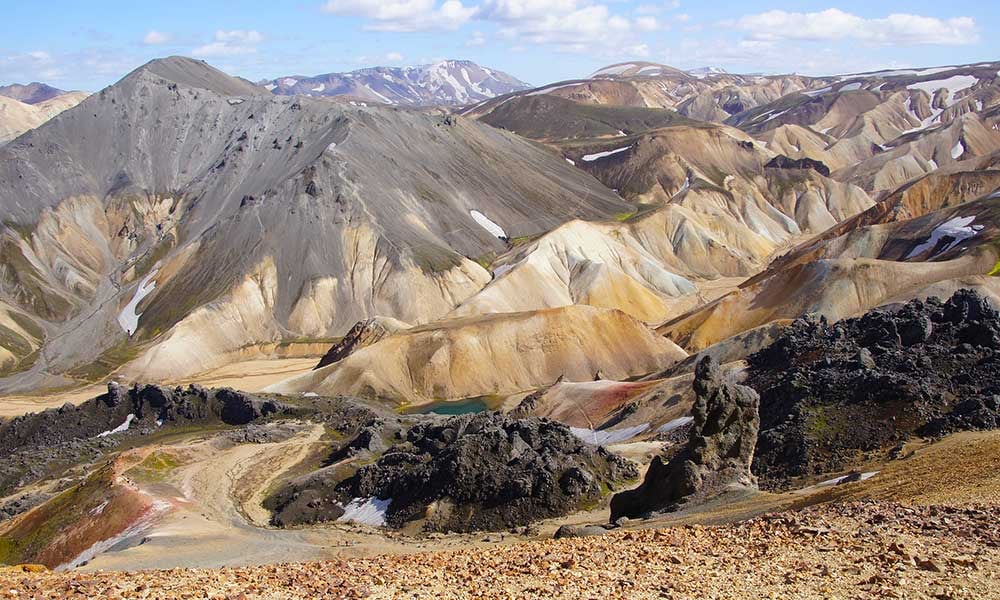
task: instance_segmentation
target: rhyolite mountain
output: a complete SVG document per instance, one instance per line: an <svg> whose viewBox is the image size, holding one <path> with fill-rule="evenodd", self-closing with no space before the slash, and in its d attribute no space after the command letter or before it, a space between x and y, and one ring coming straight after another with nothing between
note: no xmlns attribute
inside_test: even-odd
<svg viewBox="0 0 1000 600"><path fill-rule="evenodd" d="M531 87L525 83L506 73L463 60L446 60L431 64L412 67L372 67L344 73L330 73L312 76L285 76L259 82L268 90L277 95L300 95L324 97L337 97L382 104L419 106L442 105L466 105Z"/></svg>
<svg viewBox="0 0 1000 600"><path fill-rule="evenodd" d="M67 93L69 93L44 83L37 82L33 82L28 84L12 84L0 86L0 95L17 100L26 104L34 105Z"/></svg>
<svg viewBox="0 0 1000 600"><path fill-rule="evenodd" d="M439 318L485 285L492 276L480 263L506 248L508 239L539 234L574 218L605 219L632 208L627 202L558 156L512 134L467 119L277 95L191 59L174 57L151 62L0 150L0 366L17 377L0 380L0 388L22 389L97 378L126 363L124 374L169 379L227 362L242 349L285 340L324 340L344 334L358 321L378 314L413 324Z"/></svg>

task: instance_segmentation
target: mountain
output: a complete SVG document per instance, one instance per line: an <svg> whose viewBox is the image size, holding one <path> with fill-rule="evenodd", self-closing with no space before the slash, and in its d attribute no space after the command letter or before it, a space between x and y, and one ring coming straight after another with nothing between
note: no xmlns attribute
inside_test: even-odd
<svg viewBox="0 0 1000 600"><path fill-rule="evenodd" d="M0 310L13 333L3 338L6 370L21 373L3 384L15 386L100 377L121 366L133 376L169 379L231 361L245 347L289 340L324 340L344 334L358 321L378 314L418 325L445 314L491 279L479 262L506 249L506 240L539 234L574 218L599 219L632 209L629 204L586 174L529 141L467 119L274 95L194 60L174 57L151 62L0 150L0 274Z"/></svg>
<svg viewBox="0 0 1000 600"><path fill-rule="evenodd" d="M4 96L0 96L0 145L43 123L60 112L74 106L83 100L88 94L81 92L67 92L33 104L26 103Z"/></svg>
<svg viewBox="0 0 1000 600"><path fill-rule="evenodd" d="M609 66L599 70L586 79L563 81L485 101L466 110L465 114L473 116L487 113L512 97L543 95L554 96L586 104L672 109L685 116L699 120L721 122L736 114L761 105L776 101L793 92L824 87L832 78L813 78L796 75L737 75L718 70L708 73L691 73L661 64L645 62L628 62Z"/></svg>
<svg viewBox="0 0 1000 600"><path fill-rule="evenodd" d="M706 66L698 68L690 69L686 73L697 77L701 77L711 75L719 75L728 74L728 71L719 67Z"/></svg>
<svg viewBox="0 0 1000 600"><path fill-rule="evenodd" d="M43 83L35 82L27 84L13 84L0 86L0 96L11 98L22 102L28 104L34 105L67 93L67 92Z"/></svg>
<svg viewBox="0 0 1000 600"><path fill-rule="evenodd" d="M731 116L724 122L740 128L765 141L774 149L794 158L809 158L821 161L832 169L836 179L854 181L869 191L885 194L912 179L954 162L988 155L1000 148L1000 134L995 127L998 120L997 102L1000 98L1000 62L966 65L885 71L836 77L833 82L820 88L790 94L780 99Z"/></svg>
<svg viewBox="0 0 1000 600"><path fill-rule="evenodd" d="M430 105L466 105L531 87L513 76L463 60L447 60L432 64L414 67L378 67L361 69L347 73L331 73L309 77L291 76L262 81L261 85L276 95L300 95L326 97L339 97L374 103L411 106Z"/></svg>

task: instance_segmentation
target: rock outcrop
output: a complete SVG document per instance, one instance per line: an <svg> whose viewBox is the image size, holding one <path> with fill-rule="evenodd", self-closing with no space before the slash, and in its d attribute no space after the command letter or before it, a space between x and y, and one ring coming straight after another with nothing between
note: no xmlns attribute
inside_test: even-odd
<svg viewBox="0 0 1000 600"><path fill-rule="evenodd" d="M807 317L796 320L773 345L751 356L746 383L761 394L761 431L752 469L766 489L782 489L799 485L801 479L847 469L884 454L914 435L935 436L960 430L992 429L1000 425L1000 316L983 297L970 290L960 290L945 302L935 298L872 310L861 317L830 324L823 318Z"/></svg>
<svg viewBox="0 0 1000 600"><path fill-rule="evenodd" d="M353 499L390 501L385 513L385 524L397 528L411 521L425 519L424 529L434 531L501 530L571 513L599 502L605 491L639 475L634 464L600 447L583 443L562 424L544 419L515 419L497 412L485 412L420 423L408 430L402 440L388 449L375 463L363 467L335 487L342 506ZM310 488L324 483L320 476L283 495L289 503L265 502L276 510L276 523L291 524L297 522L289 510L296 499L311 497ZM344 513L341 507L318 496L311 499L313 508L327 506L325 516L312 511L299 511L304 522L336 519Z"/></svg>
<svg viewBox="0 0 1000 600"><path fill-rule="evenodd" d="M274 400L254 396L228 389L208 389L194 385L170 388L153 385L133 385L129 390L115 382L110 382L107 393L75 406L68 403L62 406L0 422L0 497L11 490L41 478L51 466L70 464L115 448L124 436L147 434L162 427L219 423L230 425L242 425L276 414L299 414L300 410Z"/></svg>
<svg viewBox="0 0 1000 600"><path fill-rule="evenodd" d="M357 322L342 339L332 346L322 358L314 369L318 369L341 360L355 351L373 344L387 336L407 327L407 325L395 319L384 317L374 317Z"/></svg>
<svg viewBox="0 0 1000 600"><path fill-rule="evenodd" d="M794 159L784 155L778 155L768 162L764 168L791 169L812 169L824 176L829 177L831 173L830 169L822 161L806 158Z"/></svg>
<svg viewBox="0 0 1000 600"><path fill-rule="evenodd" d="M660 457L654 459L643 482L638 488L617 494L611 501L611 522L623 517L637 517L656 511L673 511L687 504L701 502L730 489L743 488L756 488L757 482L750 469L759 427L758 396L754 390L734 382L729 373L725 373L711 356L706 356L697 364L693 386L697 397L692 410L693 424L687 445L667 461Z"/></svg>

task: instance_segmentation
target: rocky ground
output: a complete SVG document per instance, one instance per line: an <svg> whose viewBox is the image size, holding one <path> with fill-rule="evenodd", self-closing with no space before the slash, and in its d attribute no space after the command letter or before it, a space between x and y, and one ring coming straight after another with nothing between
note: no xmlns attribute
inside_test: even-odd
<svg viewBox="0 0 1000 600"><path fill-rule="evenodd" d="M16 570L0 571L0 598L244 598L249 599L338 598L903 598L1000 598L1000 535L994 525L1000 513L996 507L909 507L897 504L868 502L824 506L717 527L687 526L657 530L620 530L603 536L535 542L451 552L213 570L178 570L123 573L28 573Z"/></svg>

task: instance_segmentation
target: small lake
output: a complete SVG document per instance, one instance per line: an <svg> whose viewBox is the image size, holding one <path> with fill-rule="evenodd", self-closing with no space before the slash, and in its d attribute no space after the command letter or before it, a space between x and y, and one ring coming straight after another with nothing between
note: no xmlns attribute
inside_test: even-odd
<svg viewBox="0 0 1000 600"><path fill-rule="evenodd" d="M430 404L417 406L405 411L409 414L433 414L450 416L477 413L489 410L493 410L499 404L498 399L480 397L476 397L462 400L450 401L438 401Z"/></svg>

